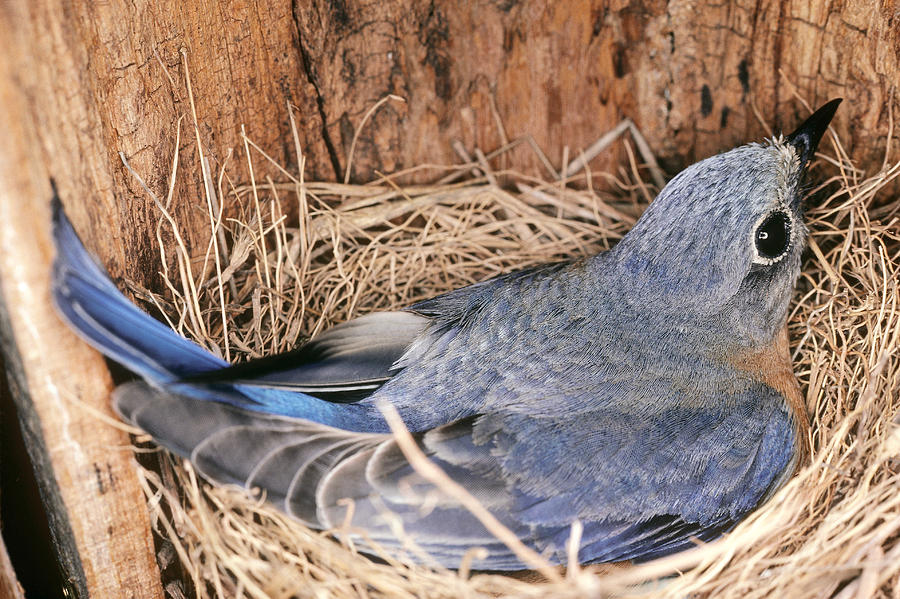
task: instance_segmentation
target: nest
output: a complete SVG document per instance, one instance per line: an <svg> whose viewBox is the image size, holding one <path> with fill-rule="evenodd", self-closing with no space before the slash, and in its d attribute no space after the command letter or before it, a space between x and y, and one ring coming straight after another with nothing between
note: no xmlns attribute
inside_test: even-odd
<svg viewBox="0 0 900 599"><path fill-rule="evenodd" d="M868 177L849 163L836 137L826 136L812 180L825 181L814 193L818 200L808 213L809 245L788 323L793 359L812 421L812 460L783 489L724 538L681 554L636 566L547 569L532 578L470 572L464 562L458 572L401 562L386 554L373 561L325 532L309 530L242 489L211 485L198 479L190 465L161 451L158 465L140 470L155 530L160 535L159 554L171 595L194 594L200 597L543 597L547 596L736 597L889 597L900 593L900 323L898 201L882 191L900 174L900 163ZM306 182L300 173L283 172L283 179L222 188L227 177L206 174L210 216L215 225L206 253L191 260L179 242L174 251L161 245L169 294L149 297L181 333L232 361L289 349L332 324L375 310L391 309L516 268L589 254L609 248L629 229L658 189L636 165L613 174L580 173L575 181L539 181L511 172L491 172L485 159L459 166L434 186L402 187L387 177L364 186ZM180 240L177 224L167 214L164 201L147 190L161 208L161 228ZM249 160L270 160L247 140L245 147ZM601 193L591 188L599 176L615 193ZM223 207L239 218L223 219Z"/></svg>

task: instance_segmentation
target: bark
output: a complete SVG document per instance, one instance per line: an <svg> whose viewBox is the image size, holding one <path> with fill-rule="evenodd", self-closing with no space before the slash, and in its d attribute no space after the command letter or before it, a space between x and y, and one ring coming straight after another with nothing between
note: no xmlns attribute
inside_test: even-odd
<svg viewBox="0 0 900 599"><path fill-rule="evenodd" d="M888 117L900 59L900 21L896 1L831 3L784 0L720 2L496 2L458 3L439 0L426 5L410 0L390 0L378 3L315 0L309 8L298 10L297 21L310 79L315 83L328 135L340 163L344 165L354 126L377 99L390 92L407 98L406 106L386 106L364 130L355 161L354 177L366 181L375 170L386 172L427 162L453 162L449 141L460 138L468 148L494 149L505 139L531 134L557 166L567 145L571 157L627 116L635 121L664 165L673 171L710 154L768 133L757 115L777 133L807 115L797 96L815 106L834 97L846 97L835 124L851 155L864 168L880 168L890 123ZM506 157L506 166L537 173L541 170L532 152L524 148ZM622 162L624 155L612 153L597 159L595 167L610 168Z"/></svg>
<svg viewBox="0 0 900 599"><path fill-rule="evenodd" d="M4 543L2 537L0 537L0 599L24 599L24 592L21 586L18 582L17 578Z"/></svg>

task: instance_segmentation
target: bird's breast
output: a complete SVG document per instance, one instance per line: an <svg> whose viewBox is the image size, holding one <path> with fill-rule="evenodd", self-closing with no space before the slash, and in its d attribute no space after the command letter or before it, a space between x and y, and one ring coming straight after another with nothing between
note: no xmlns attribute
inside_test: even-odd
<svg viewBox="0 0 900 599"><path fill-rule="evenodd" d="M748 374L751 378L768 386L784 397L795 424L798 456L797 465L802 465L808 457L809 419L804 400L791 364L788 342L787 329L785 325L776 335L772 343L762 348L742 352L728 360L735 368Z"/></svg>

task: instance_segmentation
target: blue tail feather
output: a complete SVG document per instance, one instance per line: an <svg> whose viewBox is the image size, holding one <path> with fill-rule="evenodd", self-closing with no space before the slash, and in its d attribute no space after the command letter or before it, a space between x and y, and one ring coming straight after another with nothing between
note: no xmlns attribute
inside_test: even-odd
<svg viewBox="0 0 900 599"><path fill-rule="evenodd" d="M121 293L104 270L89 254L66 216L58 199L53 200L53 234L57 252L53 270L53 298L59 312L72 328L87 342L102 353L153 384L196 399L216 401L259 412L306 419L328 425L363 432L387 431L387 427L380 413L371 405L350 407L330 403L297 391L285 391L244 384L195 384L183 379L229 366L227 362L193 342L181 336L169 327L141 310Z"/></svg>
<svg viewBox="0 0 900 599"><path fill-rule="evenodd" d="M106 273L90 256L67 218L58 201L54 201L53 214L53 233L57 251L53 272L53 297L59 311L69 323L87 342L112 359L155 384L161 384L195 374L225 367L229 364L196 344L182 337L170 328L139 309L118 290Z"/></svg>

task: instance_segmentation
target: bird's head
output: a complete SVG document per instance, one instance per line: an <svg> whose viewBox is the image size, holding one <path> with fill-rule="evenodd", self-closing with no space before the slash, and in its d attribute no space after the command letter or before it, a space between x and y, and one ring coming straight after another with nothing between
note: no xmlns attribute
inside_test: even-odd
<svg viewBox="0 0 900 599"><path fill-rule="evenodd" d="M671 314L680 311L687 316L728 318L752 340L768 340L783 325L793 287L800 270L800 257L806 243L807 230L803 220L802 181L806 168L840 102L839 98L824 105L788 136L779 136L764 143L752 143L698 162L680 173L668 183L632 229L612 252L620 274L635 285L631 296L648 308Z"/></svg>

